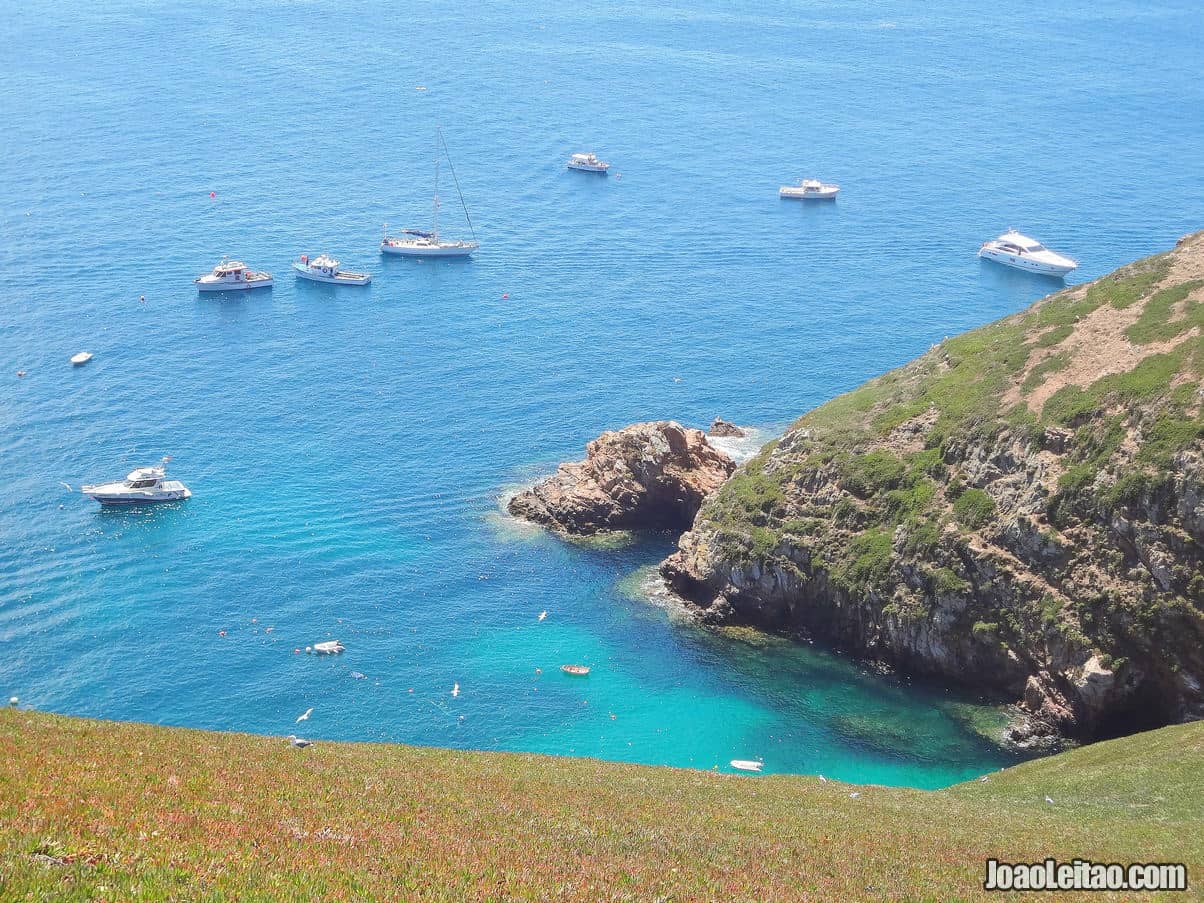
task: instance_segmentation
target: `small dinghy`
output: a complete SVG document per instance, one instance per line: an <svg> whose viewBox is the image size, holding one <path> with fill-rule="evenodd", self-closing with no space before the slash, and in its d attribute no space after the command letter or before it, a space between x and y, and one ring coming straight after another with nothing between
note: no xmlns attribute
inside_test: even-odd
<svg viewBox="0 0 1204 903"><path fill-rule="evenodd" d="M311 648L314 653L321 654L338 654L345 651L345 647L340 641L334 640L314 644Z"/></svg>
<svg viewBox="0 0 1204 903"><path fill-rule="evenodd" d="M93 358L93 354L90 352L84 351L73 355L70 359L70 361L73 366L80 366L89 362Z"/></svg>
<svg viewBox="0 0 1204 903"><path fill-rule="evenodd" d="M743 771L754 772L761 773L763 766L763 762L759 760L731 760L730 764L734 768Z"/></svg>
<svg viewBox="0 0 1204 903"><path fill-rule="evenodd" d="M575 676L584 676L590 674L590 669L588 666L573 664L561 665L561 669L564 673Z"/></svg>

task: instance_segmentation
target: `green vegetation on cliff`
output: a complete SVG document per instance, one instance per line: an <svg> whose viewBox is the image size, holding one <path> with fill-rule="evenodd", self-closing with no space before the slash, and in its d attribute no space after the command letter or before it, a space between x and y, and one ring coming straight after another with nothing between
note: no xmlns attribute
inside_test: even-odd
<svg viewBox="0 0 1204 903"><path fill-rule="evenodd" d="M730 600L715 616L828 634L839 643L911 667L958 676L972 670L993 674L1000 688L1018 695L1027 676L1050 675L1029 702L1043 696L1049 721L1089 736L1114 729L1098 722L1129 706L1158 722L1204 708L1204 508L1199 500L1204 491L1204 232L1182 240L1174 250L1131 264L1088 285L1066 288L1007 318L939 343L923 356L807 413L739 470L702 509L665 572L677 588L705 606L718 594ZM1085 676L1089 657L1118 664L1113 674Z"/></svg>
<svg viewBox="0 0 1204 903"><path fill-rule="evenodd" d="M952 900L1016 898L980 890L986 857L1008 860L1184 861L1193 887L1204 865L1204 724L1177 726L1029 762L977 781L934 792L850 785L792 776L749 777L533 755L476 753L374 744L324 744L300 751L274 738L82 720L9 709L0 713L0 899L41 901L286 899L507 900ZM1144 899L1140 894L1097 894L1092 900Z"/></svg>

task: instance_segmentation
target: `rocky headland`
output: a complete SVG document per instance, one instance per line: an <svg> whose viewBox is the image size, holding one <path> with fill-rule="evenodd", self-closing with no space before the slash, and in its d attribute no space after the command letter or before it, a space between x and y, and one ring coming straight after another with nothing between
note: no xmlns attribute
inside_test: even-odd
<svg viewBox="0 0 1204 903"><path fill-rule="evenodd" d="M1204 232L1183 239L1173 251L1134 263L1092 283L1061 290L1015 315L941 343L918 359L812 411L744 465L705 504L661 573L711 624L742 623L814 638L905 671L937 675L1016 700L1023 713L1009 729L1012 742L1035 745L1060 736L1091 740L1204 715L1204 277Z"/></svg>
<svg viewBox="0 0 1204 903"><path fill-rule="evenodd" d="M620 430L605 432L588 444L584 461L561 464L555 474L514 496L508 503L509 513L567 534L586 535L613 530L688 529L702 504L735 470L735 461L710 445L702 431L686 428L671 420L635 424Z"/></svg>

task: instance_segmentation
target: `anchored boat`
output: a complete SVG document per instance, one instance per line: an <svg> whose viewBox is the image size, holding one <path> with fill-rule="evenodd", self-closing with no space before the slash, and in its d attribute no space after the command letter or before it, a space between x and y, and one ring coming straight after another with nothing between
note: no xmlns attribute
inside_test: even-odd
<svg viewBox="0 0 1204 903"><path fill-rule="evenodd" d="M442 132L438 130L438 144L441 149L435 160L435 188L433 202L433 224L431 230L404 229L396 236L388 236L386 224L380 247L382 253L400 256L417 257L467 257L479 248L467 209ZM439 230L439 173L441 158L446 155L467 224L473 236L473 240L451 240L441 238Z"/></svg>
<svg viewBox="0 0 1204 903"><path fill-rule="evenodd" d="M345 271L339 269L340 262L327 255L323 254L311 259L308 255L301 255L297 261L293 263L292 267L300 277L313 281L332 284L359 285L368 285L371 281L371 274Z"/></svg>
<svg viewBox="0 0 1204 903"><path fill-rule="evenodd" d="M598 159L594 153L573 153L566 164L569 169L580 171L606 174L610 167L610 163Z"/></svg>
<svg viewBox="0 0 1204 903"><path fill-rule="evenodd" d="M816 179L802 179L797 186L782 186L779 190L779 196L786 199L817 200L834 200L839 192L839 185L826 183Z"/></svg>
<svg viewBox="0 0 1204 903"><path fill-rule="evenodd" d="M1013 230L1009 230L995 240L984 242L978 253L978 257L1022 270L1052 276L1063 276L1077 268L1077 262L1047 248L1036 240Z"/></svg>
<svg viewBox="0 0 1204 903"><path fill-rule="evenodd" d="M273 276L269 273L249 270L243 261L228 261L224 259L209 273L198 277L193 281L200 292L217 291L246 290L273 286Z"/></svg>
<svg viewBox="0 0 1204 903"><path fill-rule="evenodd" d="M191 491L180 481L166 479L165 469L170 457L165 457L159 465L136 469L128 474L124 481L82 486L81 491L103 505L112 506L124 506L181 500L191 497Z"/></svg>

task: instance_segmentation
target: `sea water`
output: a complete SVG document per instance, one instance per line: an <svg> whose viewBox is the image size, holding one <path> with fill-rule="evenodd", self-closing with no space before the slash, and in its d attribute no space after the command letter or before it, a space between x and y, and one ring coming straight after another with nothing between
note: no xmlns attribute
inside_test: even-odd
<svg viewBox="0 0 1204 903"><path fill-rule="evenodd" d="M650 570L674 545L667 535L612 549L566 543L504 517L503 495L576 457L599 431L657 417L701 427L716 415L772 433L806 410L958 332L1019 309L1058 285L977 260L977 245L1012 225L1083 261L1071 282L1092 278L1204 225L1201 21L1195 3L1054 2L1021 8L958 2L733 3L677 4L315 4L16 4L1 17L0 244L0 690L44 711L286 735L312 705L306 736L542 752L711 769L735 758L764 758L766 770L927 787L965 779L1013 760L985 738L998 720L949 689L895 680L821 649L738 632L706 633L657 600ZM443 233L468 238L457 182L482 249L468 262L380 258L381 226L429 226L438 125L456 168L441 167ZM186 504L109 512L63 486L110 479L165 456L195 494ZM235 297L197 296L191 280L226 254L276 273L276 287ZM324 251L376 277L368 289L296 282L288 261ZM841 183L836 204L780 202L776 189L805 175ZM573 151L593 151L613 163L608 178L566 171ZM336 637L348 647L341 657L306 656L304 646ZM589 664L588 678L564 676L562 663ZM67 358L84 349L96 359L73 369Z"/></svg>

